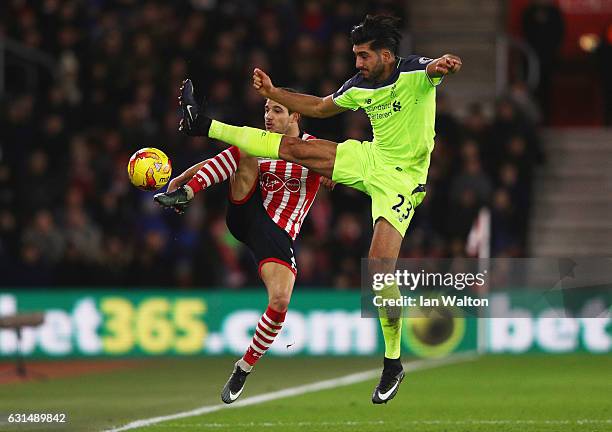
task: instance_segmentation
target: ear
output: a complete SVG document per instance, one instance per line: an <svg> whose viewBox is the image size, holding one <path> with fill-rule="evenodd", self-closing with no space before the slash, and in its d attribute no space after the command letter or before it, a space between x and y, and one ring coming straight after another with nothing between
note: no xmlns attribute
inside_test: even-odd
<svg viewBox="0 0 612 432"><path fill-rule="evenodd" d="M294 112L290 114L291 120L291 122L299 123L299 122L301 118L301 114L297 112Z"/></svg>
<svg viewBox="0 0 612 432"><path fill-rule="evenodd" d="M381 52L381 56L384 63L389 63L394 62L395 58L393 57L395 57L391 52L390 50L386 49L382 49Z"/></svg>

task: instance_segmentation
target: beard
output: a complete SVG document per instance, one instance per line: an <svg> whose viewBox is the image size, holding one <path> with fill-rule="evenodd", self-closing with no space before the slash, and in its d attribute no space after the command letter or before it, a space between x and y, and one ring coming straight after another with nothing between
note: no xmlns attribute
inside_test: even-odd
<svg viewBox="0 0 612 432"><path fill-rule="evenodd" d="M375 82L378 82L382 76L384 71L384 66L382 62L379 62L370 70L368 80Z"/></svg>

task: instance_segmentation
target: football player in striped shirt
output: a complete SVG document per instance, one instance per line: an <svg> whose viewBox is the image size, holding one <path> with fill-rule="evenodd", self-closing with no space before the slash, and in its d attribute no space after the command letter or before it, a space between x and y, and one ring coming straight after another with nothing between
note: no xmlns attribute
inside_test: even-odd
<svg viewBox="0 0 612 432"><path fill-rule="evenodd" d="M184 96L186 100L183 130L189 135L202 135L237 146L253 155L281 159L301 164L338 183L354 188L370 196L374 231L371 243L367 270L370 274L394 272L403 239L416 209L424 200L431 153L434 147L436 102L436 88L446 76L458 72L462 65L461 59L451 53L434 59L417 55L399 56L399 47L402 36L396 17L367 15L364 20L351 30L351 38L357 73L334 93L324 97L287 92L276 86L265 72L256 68L253 74L253 86L260 94L308 117L327 118L348 110L362 110L369 116L374 140L360 142L352 138L340 143L319 139L308 142L295 137L288 137L254 128L229 125L208 117L188 91ZM385 344L385 352L381 379L371 395L374 404L386 403L394 398L405 375L401 361L402 307L380 307L379 316ZM388 298L399 298L401 294L397 283L389 283L378 293Z"/></svg>
<svg viewBox="0 0 612 432"><path fill-rule="evenodd" d="M282 328L293 288L297 271L293 243L315 198L321 182L332 186L331 180L326 179L300 165L280 160L251 157L233 146L212 157L193 166L170 182L166 193L157 194L154 198L161 205L182 212L196 194L213 185L229 179L230 184L227 225L232 234L252 251L258 266L259 274L268 291L269 301L267 309L258 322L252 340L243 357L236 362L231 376L222 391L221 397L224 403L233 403L242 393L246 379L255 364L271 345ZM308 140L315 138L300 131L299 123L300 115L271 100L266 100L264 117L266 130Z"/></svg>

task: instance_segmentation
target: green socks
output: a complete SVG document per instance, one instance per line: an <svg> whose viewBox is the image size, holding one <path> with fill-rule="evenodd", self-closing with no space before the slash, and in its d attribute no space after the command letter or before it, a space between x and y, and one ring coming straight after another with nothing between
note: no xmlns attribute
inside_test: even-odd
<svg viewBox="0 0 612 432"><path fill-rule="evenodd" d="M381 316L380 321L385 343L385 357L392 359L396 359L400 357L401 347L401 336L402 318L382 318Z"/></svg>
<svg viewBox="0 0 612 432"><path fill-rule="evenodd" d="M379 307L379 317L385 343L385 357L391 359L396 359L400 357L401 345L402 315L402 307ZM387 299L393 298L398 299L402 296L396 283L383 288L378 294Z"/></svg>
<svg viewBox="0 0 612 432"><path fill-rule="evenodd" d="M235 146L243 150L247 153L253 156L275 159L278 159L279 148L281 141L283 135L276 133L254 128L244 126L240 127L225 124L213 119L208 133L208 137L219 140Z"/></svg>

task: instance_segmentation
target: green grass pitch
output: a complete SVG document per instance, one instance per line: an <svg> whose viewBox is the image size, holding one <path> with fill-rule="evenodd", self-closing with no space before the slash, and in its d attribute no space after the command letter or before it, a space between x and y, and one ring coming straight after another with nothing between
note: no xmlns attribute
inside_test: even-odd
<svg viewBox="0 0 612 432"><path fill-rule="evenodd" d="M291 431L447 431L451 432L506 431L612 431L612 356L566 355L485 356L469 361L408 373L397 397L389 405L373 406L369 399L377 379L247 406L224 409L204 415L168 421L133 430L144 431L227 431L250 430ZM121 426L132 421L182 412L203 406L220 404L219 395L234 360L229 358L147 360L138 368L54 380L0 385L0 412L4 422L8 413L66 412L69 422L64 426L0 424L0 430L13 431L61 430L72 431L94 431ZM270 358L262 360L248 381L242 399L277 390L337 377L378 367L381 361L377 358Z"/></svg>

